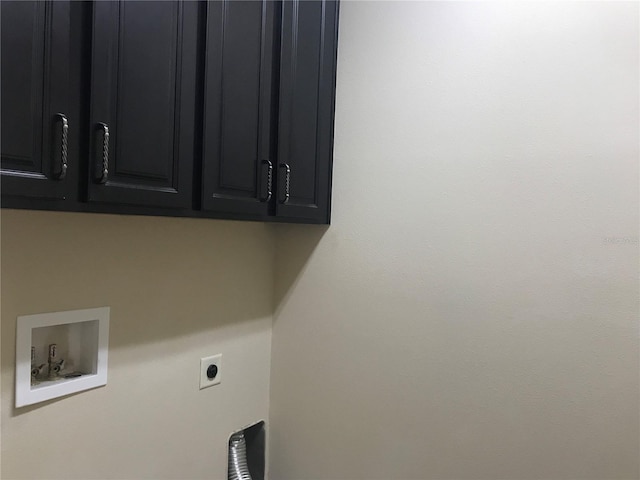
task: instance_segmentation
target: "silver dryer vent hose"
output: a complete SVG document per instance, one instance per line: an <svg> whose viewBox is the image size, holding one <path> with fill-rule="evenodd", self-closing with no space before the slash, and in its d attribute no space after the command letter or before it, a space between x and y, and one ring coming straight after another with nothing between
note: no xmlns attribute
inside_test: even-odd
<svg viewBox="0 0 640 480"><path fill-rule="evenodd" d="M231 435L230 442L228 462L229 462L228 469L228 480L252 480L248 467L246 455L246 443L243 432L242 432Z"/></svg>

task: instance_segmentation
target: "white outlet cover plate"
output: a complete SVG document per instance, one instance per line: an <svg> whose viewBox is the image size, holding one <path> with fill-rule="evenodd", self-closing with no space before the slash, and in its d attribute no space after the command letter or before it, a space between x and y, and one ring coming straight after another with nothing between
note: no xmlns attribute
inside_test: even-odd
<svg viewBox="0 0 640 480"><path fill-rule="evenodd" d="M212 356L201 358L200 369L200 390L211 386L221 384L221 364L222 354L218 354ZM216 365L218 369L217 374L213 379L209 379L207 375L207 370L210 365Z"/></svg>

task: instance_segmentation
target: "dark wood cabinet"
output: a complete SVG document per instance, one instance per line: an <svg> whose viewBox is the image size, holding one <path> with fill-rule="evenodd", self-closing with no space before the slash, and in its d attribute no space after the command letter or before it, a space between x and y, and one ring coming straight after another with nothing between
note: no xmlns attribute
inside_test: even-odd
<svg viewBox="0 0 640 480"><path fill-rule="evenodd" d="M90 159L88 200L92 201L163 207L191 208L193 175L195 130L198 18L199 4L194 2L160 1L128 1L96 1L93 7L90 102Z"/></svg>
<svg viewBox="0 0 640 480"><path fill-rule="evenodd" d="M73 176L67 174L68 163L78 161L69 157L67 147L69 128L77 128L77 124L69 124L69 59L70 5L69 1L1 1L0 6L1 28L1 93L0 146L2 189L2 197L37 198L63 201L76 186L72 184Z"/></svg>
<svg viewBox="0 0 640 480"><path fill-rule="evenodd" d="M324 0L111 1L77 2L62 1L1 1L2 25L2 122L1 165L2 207L313 223L329 223L337 33L337 2Z"/></svg>
<svg viewBox="0 0 640 480"><path fill-rule="evenodd" d="M337 2L294 0L283 2L279 97L277 201L276 213L278 217L302 219L322 223L329 223L333 140L333 120L334 116L337 26Z"/></svg>
<svg viewBox="0 0 640 480"><path fill-rule="evenodd" d="M208 210L266 217L271 206L275 157L274 120L275 104L274 77L277 73L275 60L276 30L280 4L271 0L234 1L225 0L207 3L207 23L205 57L202 178L202 208Z"/></svg>

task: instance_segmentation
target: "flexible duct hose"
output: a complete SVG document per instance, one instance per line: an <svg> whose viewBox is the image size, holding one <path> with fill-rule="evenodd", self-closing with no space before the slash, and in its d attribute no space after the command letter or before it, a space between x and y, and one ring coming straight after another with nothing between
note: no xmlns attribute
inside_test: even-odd
<svg viewBox="0 0 640 480"><path fill-rule="evenodd" d="M228 464L228 480L252 480L248 467L246 455L246 442L242 431L231 436L230 441Z"/></svg>

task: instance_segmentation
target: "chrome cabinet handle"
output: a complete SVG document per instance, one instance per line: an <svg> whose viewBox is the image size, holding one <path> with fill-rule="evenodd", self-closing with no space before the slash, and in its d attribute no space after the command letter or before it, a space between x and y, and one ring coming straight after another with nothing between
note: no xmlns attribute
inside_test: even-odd
<svg viewBox="0 0 640 480"><path fill-rule="evenodd" d="M284 194L284 198L280 199L280 203L285 204L289 201L290 195L290 186L291 170L289 165L285 163L282 163L278 166L282 169L285 169L285 173Z"/></svg>
<svg viewBox="0 0 640 480"><path fill-rule="evenodd" d="M96 171L95 180L99 183L103 184L107 182L108 176L109 146L109 128L107 124L103 123L98 123L98 127L102 132L102 144L101 149L96 141Z"/></svg>
<svg viewBox="0 0 640 480"><path fill-rule="evenodd" d="M63 180L66 176L68 165L68 121L65 115L61 113L56 114L57 123L56 124L60 126L60 137L54 137L54 159L59 155L59 163L58 161L59 168L54 171L54 177L58 180Z"/></svg>
<svg viewBox="0 0 640 480"><path fill-rule="evenodd" d="M273 165L271 161L267 160L262 160L262 165L267 167L266 193L266 194L261 197L261 202L269 202L272 197L273 173Z"/></svg>

